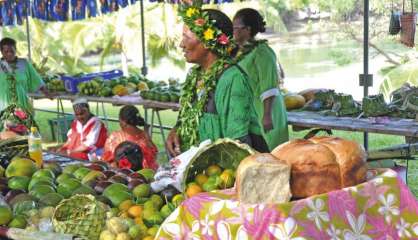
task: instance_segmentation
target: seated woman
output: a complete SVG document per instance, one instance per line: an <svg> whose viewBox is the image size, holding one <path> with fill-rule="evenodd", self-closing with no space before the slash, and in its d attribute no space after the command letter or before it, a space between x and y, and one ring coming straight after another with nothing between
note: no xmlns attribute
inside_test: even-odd
<svg viewBox="0 0 418 240"><path fill-rule="evenodd" d="M158 168L158 164L156 163L157 147L153 143L146 131L141 130L138 126L145 126L145 120L141 117L137 108L131 105L126 106L122 107L119 114L119 118L121 130L113 132L109 137L106 142L102 159L107 162L114 162L114 152L117 146L123 142L128 141L136 144L140 147L144 157L143 159L142 166L144 168L148 168L156 170Z"/></svg>
<svg viewBox="0 0 418 240"><path fill-rule="evenodd" d="M97 151L104 147L105 142L107 137L107 130L104 124L96 117L90 112L89 106L86 99L81 98L73 101L73 107L76 119L72 122L71 127L67 135L68 137L67 141L59 151L71 157L80 159L85 160L89 160L89 157Z"/></svg>
<svg viewBox="0 0 418 240"><path fill-rule="evenodd" d="M114 155L115 163L116 166L121 169L130 169L134 171L142 170L143 166L143 154L141 149L136 143L128 142L130 141L126 141L121 143L116 147Z"/></svg>

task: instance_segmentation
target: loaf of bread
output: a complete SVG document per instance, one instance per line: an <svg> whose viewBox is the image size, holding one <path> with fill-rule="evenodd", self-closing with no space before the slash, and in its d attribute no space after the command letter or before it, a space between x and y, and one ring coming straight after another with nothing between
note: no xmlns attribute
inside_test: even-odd
<svg viewBox="0 0 418 240"><path fill-rule="evenodd" d="M308 140L298 139L290 141L279 146L271 152L278 159L285 162L291 166L291 178L290 182L292 194L294 198L303 198L359 184L365 181L367 170L366 160L367 156L365 151L361 145L355 142L336 137L314 137Z"/></svg>
<svg viewBox="0 0 418 240"><path fill-rule="evenodd" d="M290 165L280 161L270 154L268 153L259 154L251 155L241 161L236 173L236 185L238 197L240 202L249 204L272 203L281 203L288 202L291 196L289 183L290 175Z"/></svg>

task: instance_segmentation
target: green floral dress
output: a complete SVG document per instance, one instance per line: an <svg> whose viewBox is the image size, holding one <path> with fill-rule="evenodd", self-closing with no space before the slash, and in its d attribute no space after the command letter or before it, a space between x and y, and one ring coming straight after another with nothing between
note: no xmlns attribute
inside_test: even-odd
<svg viewBox="0 0 418 240"><path fill-rule="evenodd" d="M287 141L288 141L288 137L287 114L284 102L283 97L278 89L278 76L277 71L276 56L273 50L268 46L267 41L254 41L243 47L242 54L237 56L238 65L245 71L248 76L250 85L254 96L253 106L256 112L258 121L260 126L263 126L264 105L263 100L270 96L274 96L274 100L272 106L272 113L273 129L267 132L264 131L264 128L260 128L260 134L264 137L271 151L273 149L278 145Z"/></svg>
<svg viewBox="0 0 418 240"><path fill-rule="evenodd" d="M27 60L18 58L14 64L5 64L5 60L0 62L4 63L0 65L0 92L3 94L0 94L0 111L4 110L8 106L13 103L26 110L32 113L32 105L31 107L27 93L37 91L44 84L42 79L31 64Z"/></svg>

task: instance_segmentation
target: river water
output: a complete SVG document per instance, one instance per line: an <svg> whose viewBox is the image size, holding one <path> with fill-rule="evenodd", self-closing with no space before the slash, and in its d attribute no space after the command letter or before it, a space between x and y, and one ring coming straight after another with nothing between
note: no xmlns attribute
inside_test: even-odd
<svg viewBox="0 0 418 240"><path fill-rule="evenodd" d="M270 42L272 47L275 51L285 71L286 77L284 81L285 88L292 92L297 92L309 88L323 88L334 89L339 92L350 94L357 100L361 100L363 93L363 88L359 86L359 76L363 71L362 45L352 41L338 42L328 38L324 39L315 35L287 37L282 37L275 35L264 35ZM173 66L170 62L162 60L159 66L149 69L149 73L148 78L156 80L164 80L173 77L183 80L186 76L187 70L191 65L187 65L185 70ZM377 73L382 67L387 65L383 57L377 56L370 59L369 71L373 76L374 79L373 86L369 88L369 94L377 94L383 78ZM341 66L336 63L340 59L348 59L352 62Z"/></svg>

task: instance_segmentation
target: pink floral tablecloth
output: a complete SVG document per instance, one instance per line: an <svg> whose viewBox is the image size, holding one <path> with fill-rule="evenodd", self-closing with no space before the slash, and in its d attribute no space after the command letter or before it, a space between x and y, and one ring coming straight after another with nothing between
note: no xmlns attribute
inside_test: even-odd
<svg viewBox="0 0 418 240"><path fill-rule="evenodd" d="M369 180L360 185L305 199L282 204L268 205L264 204L252 205L240 204L237 200L233 189L220 192L202 193L183 202L163 223L155 239L213 239L226 240L267 239L287 239L291 240L314 239L350 240L387 239L418 239L418 202L403 181L397 177L396 172L385 168L384 170L369 170Z"/></svg>

